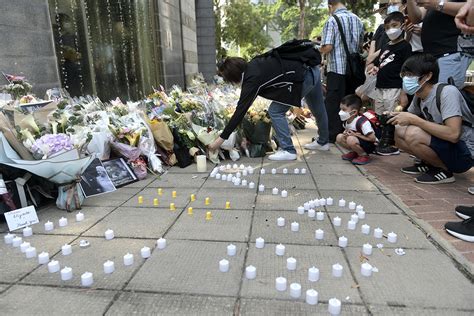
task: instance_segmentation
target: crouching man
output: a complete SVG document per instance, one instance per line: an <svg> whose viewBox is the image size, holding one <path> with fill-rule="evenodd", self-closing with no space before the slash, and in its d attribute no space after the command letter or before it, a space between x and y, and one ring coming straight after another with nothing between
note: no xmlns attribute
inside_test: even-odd
<svg viewBox="0 0 474 316"><path fill-rule="evenodd" d="M392 113L393 117L388 122L396 126L395 135L396 145L403 150L416 156L420 161L413 166L402 168L403 173L420 175L414 180L419 183L428 184L450 183L456 181L452 173L464 173L472 167L474 154L474 130L473 126L474 118L460 91L454 86L445 85L437 83L439 68L436 60L433 56L426 54L412 56L406 60L401 70L401 75L403 79L403 88L406 93L415 96L407 112Z"/></svg>

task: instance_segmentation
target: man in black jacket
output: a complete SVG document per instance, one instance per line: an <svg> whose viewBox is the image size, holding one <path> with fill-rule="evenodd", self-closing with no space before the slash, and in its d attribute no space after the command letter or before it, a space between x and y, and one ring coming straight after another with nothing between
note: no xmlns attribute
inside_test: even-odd
<svg viewBox="0 0 474 316"><path fill-rule="evenodd" d="M312 53L315 57L311 60L286 59L272 54L266 54L256 57L249 62L237 57L228 57L217 69L226 82L242 85L240 97L234 114L218 139L209 146L209 150L217 150L237 127L243 119L248 110L258 95L273 101L270 106L268 111L280 145L280 150L276 153L269 156L269 160L293 160L297 159L296 150L291 139L286 113L292 106L300 107L302 98L305 98L306 102L316 119L319 130L319 138L313 144L314 149L329 150L328 137L327 115L325 110L319 71L320 55L315 49Z"/></svg>

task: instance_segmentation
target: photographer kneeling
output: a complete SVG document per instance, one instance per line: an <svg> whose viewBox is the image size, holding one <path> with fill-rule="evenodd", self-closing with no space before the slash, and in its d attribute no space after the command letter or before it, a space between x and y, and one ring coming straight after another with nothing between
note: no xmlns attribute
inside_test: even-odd
<svg viewBox="0 0 474 316"><path fill-rule="evenodd" d="M406 60L401 70L401 75L403 79L403 88L406 93L415 96L407 112L391 113L393 117L387 122L396 125L395 140L397 146L405 151L414 155L422 161L413 166L402 168L401 171L408 174L421 174L414 180L419 183L429 184L450 183L455 181L453 173L464 173L472 167L474 154L474 117L459 90L454 86L440 86L437 82L439 71L437 60L429 54L414 55Z"/></svg>

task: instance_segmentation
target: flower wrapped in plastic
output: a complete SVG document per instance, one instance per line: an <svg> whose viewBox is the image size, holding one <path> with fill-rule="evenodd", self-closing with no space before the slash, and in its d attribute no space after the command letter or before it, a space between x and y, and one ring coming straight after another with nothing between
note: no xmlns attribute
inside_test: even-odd
<svg viewBox="0 0 474 316"><path fill-rule="evenodd" d="M69 136L61 133L62 134L47 134L34 141L30 149L34 157L38 159L46 159L51 157L61 152L66 151L72 150L74 147Z"/></svg>

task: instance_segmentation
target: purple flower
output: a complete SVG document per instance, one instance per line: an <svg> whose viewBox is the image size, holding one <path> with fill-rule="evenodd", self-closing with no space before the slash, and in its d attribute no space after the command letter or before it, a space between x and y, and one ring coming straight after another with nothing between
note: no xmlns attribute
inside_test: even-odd
<svg viewBox="0 0 474 316"><path fill-rule="evenodd" d="M43 155L51 156L63 150L72 150L73 148L70 137L65 134L46 134L34 142L31 149L33 153L40 153Z"/></svg>

